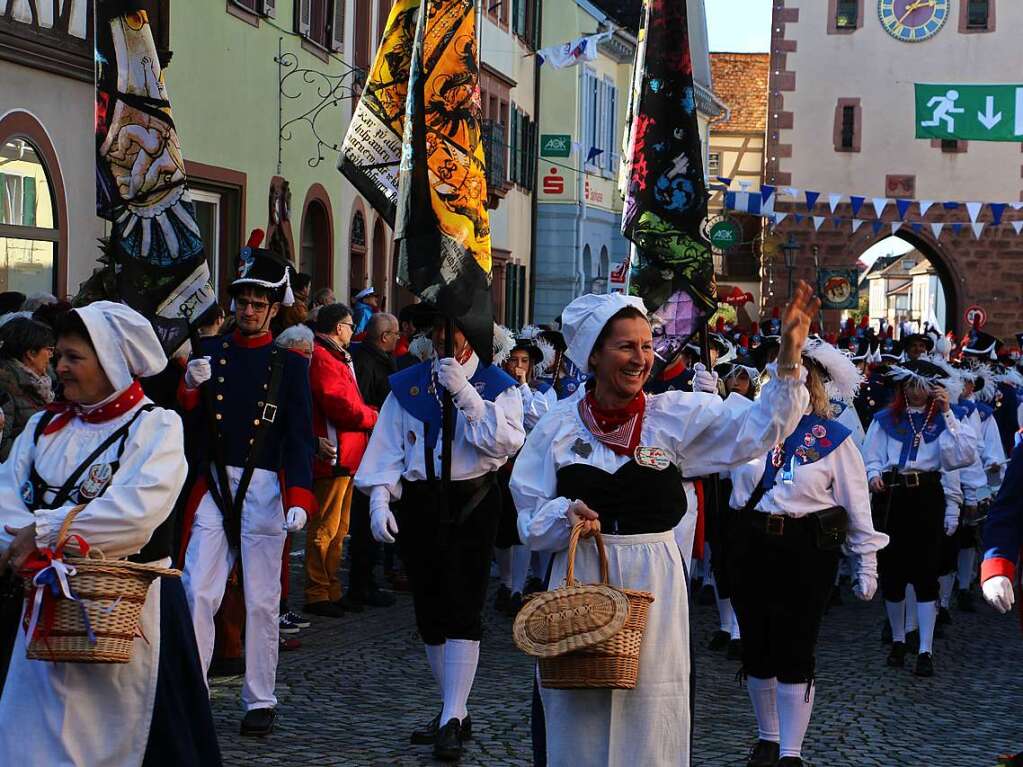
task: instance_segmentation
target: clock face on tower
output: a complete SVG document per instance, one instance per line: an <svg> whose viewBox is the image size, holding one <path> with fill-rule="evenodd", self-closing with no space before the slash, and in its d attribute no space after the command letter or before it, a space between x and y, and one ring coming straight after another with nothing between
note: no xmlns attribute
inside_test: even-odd
<svg viewBox="0 0 1023 767"><path fill-rule="evenodd" d="M890 35L903 42L919 42L931 38L942 28L948 17L950 0L878 0L878 11L881 24Z"/></svg>

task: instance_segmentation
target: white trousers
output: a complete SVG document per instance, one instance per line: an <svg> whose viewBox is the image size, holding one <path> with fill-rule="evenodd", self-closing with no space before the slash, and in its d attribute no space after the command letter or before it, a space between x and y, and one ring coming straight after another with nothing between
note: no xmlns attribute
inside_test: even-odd
<svg viewBox="0 0 1023 767"><path fill-rule="evenodd" d="M243 586L246 612L245 643L245 680L241 696L244 710L273 707L278 702L274 693L279 646L280 569L285 538L283 505L277 474L256 468L246 494L241 523L241 547ZM213 652L215 635L214 617L221 603L228 577L239 553L229 546L224 530L221 512L207 491L197 509L186 554L183 580L196 637L204 675L208 674ZM226 467L233 496L242 472L239 467Z"/></svg>

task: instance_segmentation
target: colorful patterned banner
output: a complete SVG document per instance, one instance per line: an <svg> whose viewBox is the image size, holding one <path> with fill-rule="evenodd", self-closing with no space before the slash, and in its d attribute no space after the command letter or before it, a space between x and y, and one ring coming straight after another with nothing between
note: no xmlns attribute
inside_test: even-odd
<svg viewBox="0 0 1023 767"><path fill-rule="evenodd" d="M491 250L478 72L475 9L472 0L425 0L425 13L419 15L411 58L394 235L399 242L398 282L458 321L481 359L488 364L492 355L493 315L490 290Z"/></svg>
<svg viewBox="0 0 1023 767"><path fill-rule="evenodd" d="M113 223L102 269L84 284L74 302L81 304L104 298L121 301L150 317L167 352L175 351L187 338L189 322L197 322L215 302L200 233L186 184L184 162L155 45L145 10L125 12L125 0L98 0L96 14L96 77L97 215Z"/></svg>
<svg viewBox="0 0 1023 767"><path fill-rule="evenodd" d="M650 307L662 305L666 337L658 340L658 355L669 361L716 308L716 291L712 254L699 229L707 214L707 195L697 118L688 30L688 16L686 0L647 0L644 7L619 184L624 200L622 233L634 243L639 262L633 289ZM670 272L670 280L663 277L664 271Z"/></svg>
<svg viewBox="0 0 1023 767"><path fill-rule="evenodd" d="M338 162L338 169L393 228L398 194L399 169L410 66L420 0L398 0L391 9L383 36L373 65L344 139Z"/></svg>

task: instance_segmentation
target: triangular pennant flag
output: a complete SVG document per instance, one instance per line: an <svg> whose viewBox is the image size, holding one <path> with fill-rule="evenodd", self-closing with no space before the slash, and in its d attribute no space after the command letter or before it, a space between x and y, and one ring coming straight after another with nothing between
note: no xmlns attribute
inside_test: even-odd
<svg viewBox="0 0 1023 767"><path fill-rule="evenodd" d="M819 198L820 194L819 192L807 190L805 193L805 197L806 205L808 211L812 212L818 198Z"/></svg>
<svg viewBox="0 0 1023 767"><path fill-rule="evenodd" d="M834 213L840 201L842 196L840 194L830 193L828 196L829 207L831 212Z"/></svg>
<svg viewBox="0 0 1023 767"><path fill-rule="evenodd" d="M962 223L957 222L952 224L951 224L954 234L958 236L961 233L963 225Z"/></svg>
<svg viewBox="0 0 1023 767"><path fill-rule="evenodd" d="M872 204L875 210L878 219L882 218L885 209L890 202L889 198L872 198Z"/></svg>
<svg viewBox="0 0 1023 767"><path fill-rule="evenodd" d="M943 207L948 210L957 210L959 206L959 203L955 201L947 201L943 203Z"/></svg>
<svg viewBox="0 0 1023 767"><path fill-rule="evenodd" d="M971 225L975 238L979 239L983 230L986 225L982 222L978 223L972 223Z"/></svg>
<svg viewBox="0 0 1023 767"><path fill-rule="evenodd" d="M944 225L943 223L931 223L930 226L933 235L935 239L939 239Z"/></svg>
<svg viewBox="0 0 1023 767"><path fill-rule="evenodd" d="M910 199L899 198L896 201L898 216L900 220L904 220L906 214L914 201Z"/></svg>
<svg viewBox="0 0 1023 767"><path fill-rule="evenodd" d="M981 202L968 202L965 203L971 222L975 224L977 222L978 216L983 205Z"/></svg>
<svg viewBox="0 0 1023 767"><path fill-rule="evenodd" d="M918 234L922 231L923 224L919 222L914 222L910 225L913 231Z"/></svg>
<svg viewBox="0 0 1023 767"><path fill-rule="evenodd" d="M774 226L778 226L786 219L789 214L785 212L774 214L773 221Z"/></svg>
<svg viewBox="0 0 1023 767"><path fill-rule="evenodd" d="M842 222L842 219L838 217L833 217L832 220L833 224L836 229L840 227Z"/></svg>
<svg viewBox="0 0 1023 767"><path fill-rule="evenodd" d="M718 181L726 186L730 186L732 179L727 177L717 176L716 178Z"/></svg>
<svg viewBox="0 0 1023 767"><path fill-rule="evenodd" d="M934 202L930 200L920 200L919 205L920 213L922 217L925 216L929 208L933 206Z"/></svg>
<svg viewBox="0 0 1023 767"><path fill-rule="evenodd" d="M747 181L739 181L740 191L746 191L751 187L751 182Z"/></svg>
<svg viewBox="0 0 1023 767"><path fill-rule="evenodd" d="M1009 203L1010 207L1017 211L1023 209L1023 201L1019 201L1021 202L1013 202Z"/></svg>
<svg viewBox="0 0 1023 767"><path fill-rule="evenodd" d="M775 191L776 187L769 185L761 185L760 188L763 202L767 202L773 195Z"/></svg>
<svg viewBox="0 0 1023 767"><path fill-rule="evenodd" d="M1023 230L1023 221L1013 221L1011 223L1012 227L1018 236Z"/></svg>
<svg viewBox="0 0 1023 767"><path fill-rule="evenodd" d="M794 220L797 224L801 223L803 219L802 215L798 213L794 213L793 216Z"/></svg>
<svg viewBox="0 0 1023 767"><path fill-rule="evenodd" d="M768 200L763 198L763 192L761 192L761 215L765 216L774 214L774 210L775 199L773 196Z"/></svg>
<svg viewBox="0 0 1023 767"><path fill-rule="evenodd" d="M891 222L890 225L892 235L895 235L898 230L902 226L902 222L898 221L894 222Z"/></svg>
<svg viewBox="0 0 1023 767"><path fill-rule="evenodd" d="M852 232L855 233L860 227L863 223L863 220L859 219L852 219Z"/></svg>
<svg viewBox="0 0 1023 767"><path fill-rule="evenodd" d="M813 222L815 231L820 229L820 227L823 223L825 221L825 217L821 216L813 216Z"/></svg>
<svg viewBox="0 0 1023 767"><path fill-rule="evenodd" d="M880 231L883 225L882 222L874 220L871 224L873 231L874 235L877 235Z"/></svg>
<svg viewBox="0 0 1023 767"><path fill-rule="evenodd" d="M794 187L789 186L784 188L785 193L790 197L794 198L799 196L799 189Z"/></svg>
<svg viewBox="0 0 1023 767"><path fill-rule="evenodd" d="M858 215L865 201L865 197L861 196L850 196L850 200L852 211L854 217Z"/></svg>
<svg viewBox="0 0 1023 767"><path fill-rule="evenodd" d="M992 224L996 226L1000 225L1004 213L1007 206L1007 203L990 203L989 205L992 215Z"/></svg>

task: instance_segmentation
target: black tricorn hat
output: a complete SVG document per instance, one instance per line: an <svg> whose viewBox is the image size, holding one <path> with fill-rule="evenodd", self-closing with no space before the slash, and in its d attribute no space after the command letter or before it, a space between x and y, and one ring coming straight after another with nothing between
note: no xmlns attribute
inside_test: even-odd
<svg viewBox="0 0 1023 767"><path fill-rule="evenodd" d="M289 307L295 302L291 287L291 275L293 267L286 259L270 250L253 247L244 247L239 254L239 276L229 285L232 296L245 287L257 287L269 291L275 301Z"/></svg>

